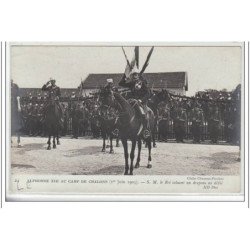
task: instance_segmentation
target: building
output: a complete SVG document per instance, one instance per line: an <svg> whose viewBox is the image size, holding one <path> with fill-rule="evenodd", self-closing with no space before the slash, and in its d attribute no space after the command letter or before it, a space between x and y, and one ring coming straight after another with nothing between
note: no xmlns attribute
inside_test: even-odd
<svg viewBox="0 0 250 250"><path fill-rule="evenodd" d="M157 90L166 89L174 94L181 95L185 95L188 90L188 81L187 72L168 72L164 73L144 73L143 75L147 81L149 86L153 90ZM118 84L123 74L89 74L83 82L83 90L82 92L84 96L88 96L89 94L97 91L106 84L106 80L112 78L116 87L121 88ZM35 97L39 94L43 97L45 93L39 88L20 88L20 96L26 98L30 96ZM74 91L78 97L80 88L78 86L75 88L61 88L61 98L69 98Z"/></svg>
<svg viewBox="0 0 250 250"><path fill-rule="evenodd" d="M188 81L187 72L163 72L159 73L144 73L143 75L145 79L146 79L148 83L150 88L154 90L158 90L165 89L174 94L181 95L185 95L188 90ZM112 78L116 87L120 88L118 84L123 74L89 74L83 82L83 95L89 95L89 94L97 91L98 89L106 84L106 80Z"/></svg>
<svg viewBox="0 0 250 250"><path fill-rule="evenodd" d="M31 95L32 97L36 97L39 93L42 96L44 96L45 92L40 89L42 88L21 88L19 89L20 93L20 96L23 97L27 97ZM77 94L78 94L78 90L77 87L75 88L61 88L61 96L64 97L70 97L73 91L74 92Z"/></svg>

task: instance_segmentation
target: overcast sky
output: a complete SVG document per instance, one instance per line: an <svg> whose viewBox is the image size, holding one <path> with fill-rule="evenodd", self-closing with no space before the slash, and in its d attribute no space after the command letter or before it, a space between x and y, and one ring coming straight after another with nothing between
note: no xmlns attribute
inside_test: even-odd
<svg viewBox="0 0 250 250"><path fill-rule="evenodd" d="M55 78L58 86L65 88L73 88L79 86L81 79L85 79L89 73L123 73L125 69L126 63L121 47L95 47L73 46L11 46L11 78L21 87L40 87L49 80L50 77ZM223 88L231 90L242 82L241 76L242 72L242 57L241 47L155 47L154 51L151 57L149 65L145 72L167 72L184 71L188 72L189 89L186 95L193 95L196 91L211 88L219 90ZM151 47L140 47L140 66L141 68ZM133 57L133 47L124 47L129 59Z"/></svg>

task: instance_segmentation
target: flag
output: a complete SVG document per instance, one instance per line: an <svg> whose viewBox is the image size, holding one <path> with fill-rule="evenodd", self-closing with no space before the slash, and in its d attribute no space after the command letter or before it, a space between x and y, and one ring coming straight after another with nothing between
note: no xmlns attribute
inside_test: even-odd
<svg viewBox="0 0 250 250"><path fill-rule="evenodd" d="M78 88L79 90L79 96L83 96L83 83L84 83L82 79L81 78L81 83Z"/></svg>
<svg viewBox="0 0 250 250"><path fill-rule="evenodd" d="M125 69L125 73L124 73L127 79L129 77L131 70L129 64L127 64Z"/></svg>
<svg viewBox="0 0 250 250"><path fill-rule="evenodd" d="M125 70L125 74L127 78L129 78L131 74L135 72L139 73L139 46L136 46L134 50L134 54L131 62L131 64L128 60L127 56L123 47L122 48L125 58L127 62L127 64Z"/></svg>
<svg viewBox="0 0 250 250"><path fill-rule="evenodd" d="M136 46L134 51L135 57L135 61L137 69L139 69L139 46Z"/></svg>
<svg viewBox="0 0 250 250"><path fill-rule="evenodd" d="M130 65L131 65L131 71L133 72L137 72L139 69L139 48L137 45L134 50L134 55Z"/></svg>
<svg viewBox="0 0 250 250"><path fill-rule="evenodd" d="M144 72L147 67L149 63L150 58L154 49L154 47L152 47L148 54L148 55L144 64L140 73L140 74L144 73Z"/></svg>
<svg viewBox="0 0 250 250"><path fill-rule="evenodd" d="M125 69L125 73L124 73L126 77L129 77L131 69L131 66L128 59L124 49L122 46L122 50L124 54L127 64Z"/></svg>

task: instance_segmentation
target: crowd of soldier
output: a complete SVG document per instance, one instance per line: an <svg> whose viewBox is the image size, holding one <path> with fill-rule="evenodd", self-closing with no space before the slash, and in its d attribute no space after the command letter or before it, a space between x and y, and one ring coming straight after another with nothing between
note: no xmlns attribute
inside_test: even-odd
<svg viewBox="0 0 250 250"><path fill-rule="evenodd" d="M160 137L159 140L166 140L169 134L173 134L177 142L184 142L185 139L191 136L194 143L199 143L208 139L213 143L217 143L219 139L234 144L239 144L240 136L240 97L233 93L229 93L225 96L219 95L215 98L211 98L208 93L205 93L201 96L199 95L194 98L185 98L173 97L170 103L166 104L163 103L159 108L158 125L158 133Z"/></svg>
<svg viewBox="0 0 250 250"><path fill-rule="evenodd" d="M207 92L201 96L199 95L194 98L173 97L169 103L161 103L158 108L157 129L158 139L166 142L169 138L174 139L178 142L186 142L183 140L192 138L194 143L199 143L208 139L213 143L217 143L219 139L231 143L238 144L240 136L239 134L240 112L240 99L232 93L222 96L221 94L215 98L211 98ZM73 139L80 136L91 135L96 138L100 136L100 131L98 121L98 117L100 114L100 109L96 98L81 100L73 92L70 97L61 102L64 116L64 124L62 134L63 136L71 134ZM45 136L45 125L43 121L44 113L44 107L46 100L46 94L34 96L30 94L21 99L21 104L22 132L27 135L34 136Z"/></svg>

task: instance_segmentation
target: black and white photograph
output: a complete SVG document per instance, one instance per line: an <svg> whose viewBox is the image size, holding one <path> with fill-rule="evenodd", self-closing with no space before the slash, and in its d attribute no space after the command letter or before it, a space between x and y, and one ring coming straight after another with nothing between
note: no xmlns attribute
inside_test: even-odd
<svg viewBox="0 0 250 250"><path fill-rule="evenodd" d="M117 249L126 250L131 248L147 250L167 248L171 250L188 249L216 250L249 249L250 202L249 165L249 79L250 67L249 6L248 1L201 1L193 0L162 1L116 1L112 0L70 1L21 1L1 1L0 20L1 62L1 85L0 92L1 126L0 214L0 249L32 250L57 249Z"/></svg>
<svg viewBox="0 0 250 250"><path fill-rule="evenodd" d="M231 43L222 43L117 44L41 43L9 43L7 48L8 58L7 85L9 100L7 107L9 142L9 160L7 166L9 185L9 194L49 192L62 193L68 192L104 194L177 194L181 193L204 194L227 194L242 195L244 165L242 141L244 137L244 108L242 104L244 85L244 44L239 42Z"/></svg>

